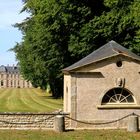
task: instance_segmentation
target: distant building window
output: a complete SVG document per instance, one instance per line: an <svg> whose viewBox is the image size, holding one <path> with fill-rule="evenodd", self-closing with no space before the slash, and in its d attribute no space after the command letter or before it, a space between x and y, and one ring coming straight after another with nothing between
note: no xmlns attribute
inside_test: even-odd
<svg viewBox="0 0 140 140"><path fill-rule="evenodd" d="M9 87L9 81L7 79L7 87Z"/></svg>
<svg viewBox="0 0 140 140"><path fill-rule="evenodd" d="M1 74L1 78L3 78L3 74Z"/></svg>
<svg viewBox="0 0 140 140"><path fill-rule="evenodd" d="M1 86L5 85L4 84L2 80L1 82Z"/></svg>
<svg viewBox="0 0 140 140"><path fill-rule="evenodd" d="M16 79L14 82L14 87L16 87Z"/></svg>
<svg viewBox="0 0 140 140"><path fill-rule="evenodd" d="M124 104L134 104L135 102L134 96L127 90L123 88L114 88L110 90L104 95L104 96L102 100L102 104L104 105L106 104L110 105L108 104L114 104L114 105L118 104L116 105L121 104L119 105Z"/></svg>

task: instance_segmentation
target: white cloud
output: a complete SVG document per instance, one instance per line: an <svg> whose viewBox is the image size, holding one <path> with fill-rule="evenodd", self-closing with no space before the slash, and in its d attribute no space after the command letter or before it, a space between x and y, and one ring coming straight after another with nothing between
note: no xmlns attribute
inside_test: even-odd
<svg viewBox="0 0 140 140"><path fill-rule="evenodd" d="M10 0L1 0L0 3L0 29L11 28L14 23L15 25L15 23L23 21L27 16L29 14L25 13L20 14L20 10L21 10L23 6L21 1L20 3L19 0L14 0L16 1Z"/></svg>

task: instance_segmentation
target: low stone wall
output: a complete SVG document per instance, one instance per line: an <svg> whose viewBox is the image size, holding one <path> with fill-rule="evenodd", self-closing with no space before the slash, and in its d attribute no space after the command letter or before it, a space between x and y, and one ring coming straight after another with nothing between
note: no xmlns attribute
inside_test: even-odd
<svg viewBox="0 0 140 140"><path fill-rule="evenodd" d="M58 123L57 121L61 114L65 119L65 127L66 131L68 129L118 129L127 128L128 124L128 123L130 124L129 126L137 125L136 127L138 127L138 125L133 123L133 119L131 119L132 121L130 121L130 117L131 118L135 118L136 116L139 120L138 121L140 124L140 117L136 114L130 114L116 120L101 120L87 121L77 120L72 118L71 119L69 115L70 114L57 112L58 113L0 113L0 129L41 129L56 130L56 125L55 121ZM74 128L72 124L76 125L75 126ZM60 128L61 126L63 124L60 124ZM129 122L132 122L131 125Z"/></svg>
<svg viewBox="0 0 140 140"><path fill-rule="evenodd" d="M0 129L54 129L54 126L55 116L61 113L0 113ZM65 125L65 127L68 128L69 126L69 122L66 118Z"/></svg>

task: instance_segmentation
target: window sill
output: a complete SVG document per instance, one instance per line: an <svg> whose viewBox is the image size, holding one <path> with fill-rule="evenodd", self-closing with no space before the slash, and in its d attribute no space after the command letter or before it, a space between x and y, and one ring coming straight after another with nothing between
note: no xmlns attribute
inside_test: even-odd
<svg viewBox="0 0 140 140"><path fill-rule="evenodd" d="M140 109L140 105L98 105L97 108L100 109Z"/></svg>

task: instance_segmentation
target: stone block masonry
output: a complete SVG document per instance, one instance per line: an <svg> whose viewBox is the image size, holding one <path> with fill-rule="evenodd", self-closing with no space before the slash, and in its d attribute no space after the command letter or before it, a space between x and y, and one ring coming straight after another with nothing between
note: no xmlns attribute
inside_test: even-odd
<svg viewBox="0 0 140 140"><path fill-rule="evenodd" d="M57 113L0 113L0 129L46 129L50 130L54 129L54 126L55 116L59 114ZM69 122L67 121L65 121L66 125L65 125L67 129L69 126Z"/></svg>

